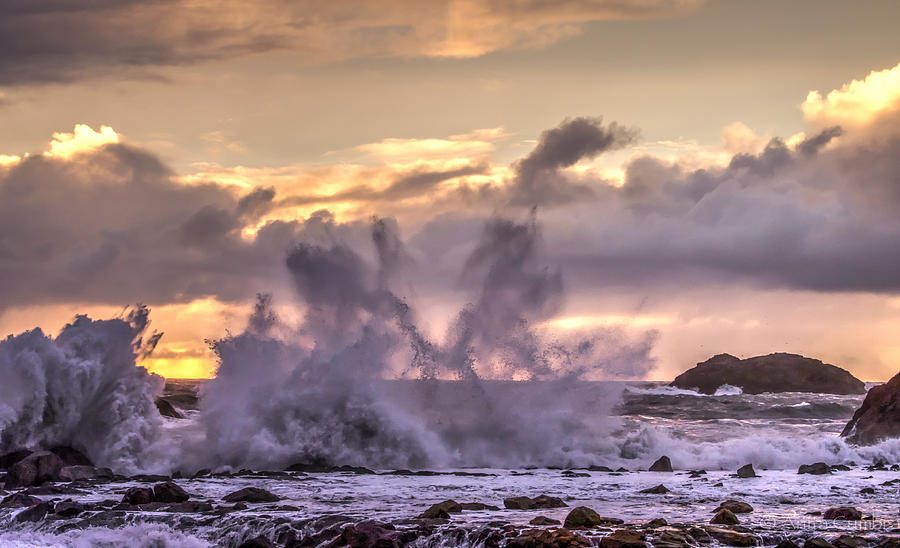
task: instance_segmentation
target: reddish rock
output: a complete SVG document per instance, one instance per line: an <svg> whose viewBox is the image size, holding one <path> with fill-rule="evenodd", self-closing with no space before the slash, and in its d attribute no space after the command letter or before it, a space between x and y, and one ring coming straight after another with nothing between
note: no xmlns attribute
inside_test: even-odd
<svg viewBox="0 0 900 548"><path fill-rule="evenodd" d="M856 444L869 445L876 443L884 439L900 437L900 374L897 374L886 383L870 389L863 402L840 434L849 441Z"/></svg>

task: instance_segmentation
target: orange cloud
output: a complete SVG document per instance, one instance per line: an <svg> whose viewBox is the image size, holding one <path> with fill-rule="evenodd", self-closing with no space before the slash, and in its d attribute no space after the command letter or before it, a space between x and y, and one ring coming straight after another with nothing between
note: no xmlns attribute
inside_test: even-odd
<svg viewBox="0 0 900 548"><path fill-rule="evenodd" d="M54 134L47 155L67 159L76 154L95 149L107 144L120 142L120 135L109 126L101 126L100 131L96 131L87 124L76 124L72 133L58 132Z"/></svg>
<svg viewBox="0 0 900 548"><path fill-rule="evenodd" d="M867 124L883 113L900 108L900 63L892 68L871 72L862 80L853 80L823 97L819 91L811 91L801 106L805 117L808 121L818 126L837 125L852 127Z"/></svg>

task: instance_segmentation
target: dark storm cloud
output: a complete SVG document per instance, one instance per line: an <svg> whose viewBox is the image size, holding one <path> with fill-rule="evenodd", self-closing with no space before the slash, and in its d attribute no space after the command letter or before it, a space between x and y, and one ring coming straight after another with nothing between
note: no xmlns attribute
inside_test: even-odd
<svg viewBox="0 0 900 548"><path fill-rule="evenodd" d="M557 127L543 132L535 149L527 156L515 164L516 173L512 195L513 203L524 205L558 204L591 197L595 192L588 186L572 182L558 172L584 159L590 159L604 152L622 148L633 143L638 133L613 122L604 127L601 118L580 117L565 120Z"/></svg>
<svg viewBox="0 0 900 548"><path fill-rule="evenodd" d="M149 68L179 66L276 50L290 50L309 62L376 56L471 56L509 47L539 47L576 32L580 24L597 20L669 17L694 8L700 0L572 0L550 4L540 1L508 3L488 0L460 3L449 0L407 0L322 2L318 0L219 0L196 2L189 0L5 0L0 3L0 86L75 81L100 75L146 76Z"/></svg>

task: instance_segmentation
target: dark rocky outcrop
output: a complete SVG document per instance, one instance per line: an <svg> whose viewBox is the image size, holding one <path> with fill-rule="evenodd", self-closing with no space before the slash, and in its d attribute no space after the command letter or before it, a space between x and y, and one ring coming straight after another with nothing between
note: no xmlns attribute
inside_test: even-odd
<svg viewBox="0 0 900 548"><path fill-rule="evenodd" d="M186 502L190 497L182 488L173 482L170 481L157 484L153 488L153 502L174 503Z"/></svg>
<svg viewBox="0 0 900 548"><path fill-rule="evenodd" d="M449 519L451 513L459 513L463 511L463 507L458 503L452 500L448 500L443 502L434 504L424 511L419 517L425 519Z"/></svg>
<svg viewBox="0 0 900 548"><path fill-rule="evenodd" d="M849 441L856 444L869 445L884 439L900 437L900 374L897 374L886 383L870 389L863 402L840 434Z"/></svg>
<svg viewBox="0 0 900 548"><path fill-rule="evenodd" d="M735 525L739 523L739 520L734 513L730 510L726 508L720 508L716 513L710 521L711 524L730 525Z"/></svg>
<svg viewBox="0 0 900 548"><path fill-rule="evenodd" d="M85 455L81 452L71 447L65 446L57 446L50 449L50 451L58 456L62 461L64 466L93 466L93 462Z"/></svg>
<svg viewBox="0 0 900 548"><path fill-rule="evenodd" d="M64 466L61 470L59 476L61 481L71 481L91 479L111 479L115 476L110 468L100 468L88 465L73 465L71 466Z"/></svg>
<svg viewBox="0 0 900 548"><path fill-rule="evenodd" d="M54 508L54 513L64 517L73 517L83 512L85 509L84 505L70 500L57 502Z"/></svg>
<svg viewBox="0 0 900 548"><path fill-rule="evenodd" d="M184 415L177 410L167 399L160 397L155 399L155 404L160 414L165 417L179 419L183 419Z"/></svg>
<svg viewBox="0 0 900 548"><path fill-rule="evenodd" d="M603 523L603 519L591 508L581 506L575 508L569 512L565 519L564 524L565 528L588 528L595 527Z"/></svg>
<svg viewBox="0 0 900 548"><path fill-rule="evenodd" d="M40 503L41 499L22 493L14 493L4 498L0 503L0 508L17 508L33 506Z"/></svg>
<svg viewBox="0 0 900 548"><path fill-rule="evenodd" d="M237 547L240 548L276 548L275 544L274 544L267 538L263 536L258 536L244 542Z"/></svg>
<svg viewBox="0 0 900 548"><path fill-rule="evenodd" d="M709 536L723 544L730 546L749 547L761 544L759 537L749 533L745 533L729 529L714 527L706 527L705 531ZM692 528L691 533L693 537L697 538Z"/></svg>
<svg viewBox="0 0 900 548"><path fill-rule="evenodd" d="M649 471L654 472L673 472L672 464L668 456L662 456L650 466Z"/></svg>
<svg viewBox="0 0 900 548"><path fill-rule="evenodd" d="M757 475L751 464L746 464L737 470L737 476L740 478L752 478L757 477Z"/></svg>
<svg viewBox="0 0 900 548"><path fill-rule="evenodd" d="M132 487L127 489L123 497L122 502L131 505L136 505L145 504L153 502L153 491L151 488L143 487Z"/></svg>
<svg viewBox="0 0 900 548"><path fill-rule="evenodd" d="M568 506L560 498L543 495L532 498L526 496L516 497L511 497L504 499L504 507L508 509L528 510L533 509L543 509L560 508Z"/></svg>
<svg viewBox="0 0 900 548"><path fill-rule="evenodd" d="M591 542L586 538L566 529L533 529L524 531L517 537L510 539L506 545L506 548L587 548L592 546Z"/></svg>
<svg viewBox="0 0 900 548"><path fill-rule="evenodd" d="M642 532L628 529L615 530L611 535L601 538L599 546L602 548L647 548L646 537Z"/></svg>
<svg viewBox="0 0 900 548"><path fill-rule="evenodd" d="M722 509L726 509L730 510L733 514L745 513L749 513L753 511L753 509L751 505L745 502L734 500L727 500L721 504L715 511L717 512Z"/></svg>
<svg viewBox="0 0 900 548"><path fill-rule="evenodd" d="M275 502L281 500L281 497L263 489L252 487L247 487L228 494L223 497L223 501L232 503L237 502L262 503Z"/></svg>
<svg viewBox="0 0 900 548"><path fill-rule="evenodd" d="M5 488L9 489L13 488L39 485L47 481L59 481L63 462L57 454L47 451L38 451L17 462L9 469L5 481Z"/></svg>
<svg viewBox="0 0 900 548"><path fill-rule="evenodd" d="M40 502L20 512L15 519L16 522L36 522L41 520L54 509L50 502Z"/></svg>
<svg viewBox="0 0 900 548"><path fill-rule="evenodd" d="M23 449L0 455L0 469L5 470L11 468L15 464L32 454L32 451Z"/></svg>
<svg viewBox="0 0 900 548"><path fill-rule="evenodd" d="M826 510L823 515L823 519L834 520L862 520L862 513L854 507L834 507Z"/></svg>
<svg viewBox="0 0 900 548"><path fill-rule="evenodd" d="M831 469L826 463L822 462L818 462L810 465L801 465L798 470L798 474L805 474L822 475L831 473Z"/></svg>
<svg viewBox="0 0 900 548"><path fill-rule="evenodd" d="M638 491L641 493L648 494L665 494L670 492L670 490L660 483L659 485Z"/></svg>
<svg viewBox="0 0 900 548"><path fill-rule="evenodd" d="M558 520L554 519L544 516L537 516L529 522L530 525L539 526L548 526L559 525L562 523Z"/></svg>
<svg viewBox="0 0 900 548"><path fill-rule="evenodd" d="M727 354L719 354L676 377L670 385L684 389L696 389L703 394L714 394L719 387L726 384L741 388L744 393L755 394L770 392L805 392L839 394L861 394L865 392L864 383L845 370L818 360L794 354L774 353L768 355L743 359Z"/></svg>

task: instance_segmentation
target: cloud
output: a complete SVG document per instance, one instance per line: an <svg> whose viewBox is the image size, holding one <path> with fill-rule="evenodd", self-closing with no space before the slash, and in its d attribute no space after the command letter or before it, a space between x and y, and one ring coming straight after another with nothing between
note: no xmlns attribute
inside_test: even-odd
<svg viewBox="0 0 900 548"><path fill-rule="evenodd" d="M358 146L354 149L363 152L377 159L392 163L409 163L418 161L453 158L469 158L483 156L493 152L495 148L495 142L509 136L501 126L496 128L481 129L465 134L454 135L443 139L437 138L414 139L410 138L391 138Z"/></svg>
<svg viewBox="0 0 900 548"><path fill-rule="evenodd" d="M246 2L239 0L196 2L189 0L103 0L92 2L64 0L37 3L26 0L10 0L0 3L0 86L81 80L118 71L119 76L138 75L156 67L178 66L269 51L292 51L310 63L371 56L434 57L472 57L507 48L540 47L579 32L583 25L592 21L670 17L695 9L702 0L569 0L551 3L540 0L511 3L493 0L392 0L375 3L359 0L337 2L269 0Z"/></svg>
<svg viewBox="0 0 900 548"><path fill-rule="evenodd" d="M869 123L888 112L900 110L900 63L892 68L870 72L864 80L854 80L831 92L824 96L818 91L811 91L801 106L805 118L810 122L819 126L840 125L847 127L855 127Z"/></svg>
<svg viewBox="0 0 900 548"><path fill-rule="evenodd" d="M68 158L76 154L95 149L107 144L120 142L120 136L110 126L101 126L99 132L85 124L76 124L72 133L58 132L53 134L53 139L50 143L50 147L47 155L53 157Z"/></svg>

